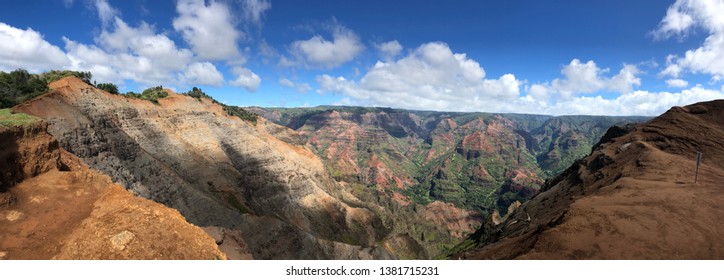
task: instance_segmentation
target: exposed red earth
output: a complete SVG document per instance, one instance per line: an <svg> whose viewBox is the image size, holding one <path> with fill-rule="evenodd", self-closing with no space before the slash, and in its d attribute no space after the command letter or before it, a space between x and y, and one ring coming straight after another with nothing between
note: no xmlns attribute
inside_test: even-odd
<svg viewBox="0 0 724 280"><path fill-rule="evenodd" d="M675 107L658 117L636 126L611 128L591 154L573 165L560 176L546 183L538 194L520 207L498 225L486 224L452 258L481 259L720 259L724 258L724 168L724 100L717 100L680 107ZM703 153L698 179L695 184L695 160L697 151Z"/></svg>
<svg viewBox="0 0 724 280"><path fill-rule="evenodd" d="M135 197L105 175L90 169L80 160L59 147L58 142L46 132L47 124L40 121L34 124L19 126L0 126L0 144L4 147L0 155L0 180L2 188L0 195L0 259L226 259L226 255L219 250L212 238L199 228L188 223L178 211L139 197Z"/></svg>

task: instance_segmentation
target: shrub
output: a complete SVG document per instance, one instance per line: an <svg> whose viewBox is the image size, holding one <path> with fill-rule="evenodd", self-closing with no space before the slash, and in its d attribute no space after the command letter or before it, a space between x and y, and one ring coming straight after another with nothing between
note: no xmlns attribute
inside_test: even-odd
<svg viewBox="0 0 724 280"><path fill-rule="evenodd" d="M119 94L118 88L115 84L111 83L101 83L96 85L96 88L106 91L112 94Z"/></svg>
<svg viewBox="0 0 724 280"><path fill-rule="evenodd" d="M224 111L231 116L235 116L241 119L249 122L256 125L258 117L258 115L243 109L243 108L237 106L227 105L219 102L207 94L197 87L193 87L192 90L182 94L195 98L199 100L202 98L206 98L212 101L213 103L221 105Z"/></svg>
<svg viewBox="0 0 724 280"><path fill-rule="evenodd" d="M207 98L213 101L215 101L215 100L200 89L196 87L193 87L191 91L185 93L181 93L200 100L203 96L203 98ZM219 102L214 102L217 103Z"/></svg>
<svg viewBox="0 0 724 280"><path fill-rule="evenodd" d="M162 86L158 86L156 87L152 87L145 90L140 94L133 92L129 92L125 94L126 97L133 98L141 99L150 101L155 104L158 104L158 99L164 98L168 96L168 94L164 91Z"/></svg>
<svg viewBox="0 0 724 280"><path fill-rule="evenodd" d="M244 110L244 109L237 106L233 106L229 105L221 104L225 112L230 115L238 117L243 120L250 122L255 125L256 125L258 117L257 114Z"/></svg>
<svg viewBox="0 0 724 280"><path fill-rule="evenodd" d="M80 79L91 86L92 72L86 72L66 70L52 70L41 74L40 73L39 78L43 80L48 84L58 80L62 78L70 76L74 76Z"/></svg>
<svg viewBox="0 0 724 280"><path fill-rule="evenodd" d="M43 94L49 89L46 83L36 75L28 73L25 69L18 69L9 73L0 72L0 108L7 108L26 101Z"/></svg>

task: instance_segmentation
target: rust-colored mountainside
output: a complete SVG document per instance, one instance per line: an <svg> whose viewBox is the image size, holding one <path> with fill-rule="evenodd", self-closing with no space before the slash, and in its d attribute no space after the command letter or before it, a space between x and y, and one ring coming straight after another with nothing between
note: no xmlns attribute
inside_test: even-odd
<svg viewBox="0 0 724 280"><path fill-rule="evenodd" d="M497 225L485 224L465 243L459 246L460 251L452 258L488 259L724 259L724 163L724 100L719 100L682 107L675 107L658 117L636 126L612 127L594 148L591 154L576 163L559 176L547 182L536 196L513 212L508 218ZM697 151L703 154L697 182L694 177Z"/></svg>
<svg viewBox="0 0 724 280"><path fill-rule="evenodd" d="M225 255L202 229L188 223L179 212L143 198L135 197L120 186L113 183L109 177L89 169L83 162L60 147L57 141L46 132L47 124L39 120L21 125L8 124L8 119L0 119L6 125L0 124L0 167L0 259L226 259Z"/></svg>
<svg viewBox="0 0 724 280"><path fill-rule="evenodd" d="M168 97L159 99L157 103L111 94L87 84L74 77L66 77L50 84L50 93L15 107L15 111L40 117L48 123L48 132L56 138L61 147L79 158L91 168L109 176L117 183L138 196L152 200L178 210L190 223L202 227L211 235L230 258L279 259L378 259L394 258L385 248L396 248L391 229L371 208L358 204L355 197L343 191L324 168L322 162L306 147L291 144L279 139L294 138L294 132L261 119L255 124L227 115L221 106L205 98L195 98L167 91Z"/></svg>

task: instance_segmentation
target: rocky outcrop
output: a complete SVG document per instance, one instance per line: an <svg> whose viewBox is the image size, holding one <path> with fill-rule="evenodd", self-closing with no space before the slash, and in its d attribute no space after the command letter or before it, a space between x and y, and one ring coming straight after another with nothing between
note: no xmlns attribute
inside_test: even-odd
<svg viewBox="0 0 724 280"><path fill-rule="evenodd" d="M724 100L717 100L683 107L674 107L662 115L640 125L611 128L588 156L578 161L557 177L547 182L536 196L513 211L509 218L496 226L486 222L471 238L453 258L510 259L716 259L724 258L724 242L720 237L724 232L724 210L720 206L724 200L721 184L724 173ZM704 154L698 180L694 183L695 159L697 151Z"/></svg>
<svg viewBox="0 0 724 280"><path fill-rule="evenodd" d="M459 238L463 238L474 232L481 223L483 216L474 211L461 209L456 207L452 204L439 201L435 201L427 205L424 209L421 214L424 219L432 221L437 224L445 225L449 233L454 237Z"/></svg>
<svg viewBox="0 0 724 280"><path fill-rule="evenodd" d="M248 250L248 246L245 241L242 234L239 230L232 230L220 227L207 227L202 229L212 237L221 250L226 253L228 259L235 260L249 260L254 258Z"/></svg>
<svg viewBox="0 0 724 280"><path fill-rule="evenodd" d="M45 131L47 124L40 122L35 124L20 126L0 127L0 142L3 146L0 155L3 187L1 195L12 198L0 207L0 259L222 259L226 258L210 237L199 228L188 223L177 211L145 199L134 197L120 186L113 184L110 178L89 169L82 161L60 148L57 141Z"/></svg>
<svg viewBox="0 0 724 280"><path fill-rule="evenodd" d="M343 194L320 160L307 148L279 140L275 135L286 135L286 140L295 138L295 132L260 119L255 125L227 115L220 106L205 98L197 99L169 92L169 98L160 99L158 104L111 94L94 88L74 78L65 78L51 84L51 93L19 106L15 110L43 117L49 124L48 131L57 138L61 146L79 157L91 167L111 176L113 180L138 195L177 209L193 224L238 231L254 259L276 258L291 259L323 258L387 258L392 257L375 245L390 232L370 209L350 206L340 200Z"/></svg>
<svg viewBox="0 0 724 280"><path fill-rule="evenodd" d="M47 124L39 122L35 124L23 126L4 126L0 125L0 150L0 193L6 193L17 184L27 178L33 177L46 172L60 167L60 151L58 143L53 137L46 133ZM4 204L0 200L0 207Z"/></svg>

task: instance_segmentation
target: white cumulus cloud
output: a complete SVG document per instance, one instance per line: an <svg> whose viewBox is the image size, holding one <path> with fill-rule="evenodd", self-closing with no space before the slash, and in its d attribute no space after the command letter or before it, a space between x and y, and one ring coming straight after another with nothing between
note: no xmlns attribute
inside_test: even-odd
<svg viewBox="0 0 724 280"><path fill-rule="evenodd" d="M328 40L320 35L316 35L307 40L300 40L292 42L290 46L290 53L293 57L293 59L282 57L281 64L285 66L292 65L301 65L312 68L334 68L352 60L365 49L358 36L352 31L341 25L335 25L332 29L332 40Z"/></svg>
<svg viewBox="0 0 724 280"><path fill-rule="evenodd" d="M700 86L695 87L677 92L652 92L639 90L620 95L613 99L607 99L600 96L585 96L577 97L567 100L560 100L556 102L541 102L528 96L522 97L515 103L517 110L514 112L525 113L538 113L554 115L639 115L652 116L659 115L674 106L680 106L687 105L698 102L724 98L724 93L717 90L706 89Z"/></svg>
<svg viewBox="0 0 724 280"><path fill-rule="evenodd" d="M112 22L114 18L118 16L120 12L109 4L107 0L95 0L94 4L96 11L104 26Z"/></svg>
<svg viewBox="0 0 724 280"><path fill-rule="evenodd" d="M685 105L697 102L724 98L722 90L707 89L699 85L676 92L653 92L633 89L641 84L637 66L626 64L615 74L609 74L609 69L600 69L593 60L584 63L577 59L562 67L562 77L549 82L529 85L520 90L524 83L511 74L506 74L496 79L487 78L484 69L474 60L461 53L454 53L445 43L434 42L422 45L406 56L392 62L377 62L358 81L339 76L321 75L316 78L320 91L342 95L336 104L376 106L386 106L399 108L450 111L502 112L560 115L574 114L595 115L659 115L673 106ZM616 97L603 97L601 93L617 91Z"/></svg>
<svg viewBox="0 0 724 280"><path fill-rule="evenodd" d="M683 88L688 86L688 82L686 80L680 79L668 79L670 80L666 80L666 84L670 87L679 88Z"/></svg>
<svg viewBox="0 0 724 280"><path fill-rule="evenodd" d="M262 24L262 19L264 14L267 10L271 9L271 2L268 0L244 0L242 3L243 11L245 15L246 20L259 26Z"/></svg>
<svg viewBox="0 0 724 280"><path fill-rule="evenodd" d="M165 35L157 34L154 31L147 23L143 22L136 28L131 27L119 18L115 18L114 23L115 23L113 31L104 30L96 40L105 49L112 53L129 53L136 56L147 58L153 65L161 70L176 70L184 68L191 61L193 56L192 52L187 49L177 47L173 41Z"/></svg>
<svg viewBox="0 0 724 280"><path fill-rule="evenodd" d="M659 37L666 38L673 36L685 37L696 28L701 28L707 32L708 36L700 47L686 51L684 55L672 55L667 60L667 66L660 74L678 78L683 71L689 71L693 73L711 74L713 80L719 80L724 78L724 15L724 1L718 0L678 0L669 7L666 15L653 33Z"/></svg>
<svg viewBox="0 0 724 280"><path fill-rule="evenodd" d="M0 70L9 71L19 68L24 68L31 71L40 71L67 67L71 62L60 48L45 41L41 34L29 28L24 30L13 27L4 23L0 22Z"/></svg>
<svg viewBox="0 0 724 280"><path fill-rule="evenodd" d="M279 81L279 84L285 87L297 89L296 90L301 93L306 93L312 89L310 85L307 83L296 83L290 80L285 78L281 78Z"/></svg>
<svg viewBox="0 0 724 280"><path fill-rule="evenodd" d="M373 45L375 46L375 47L380 53L382 57L385 61L387 61L391 60L401 53L403 49L402 45L396 40L386 42Z"/></svg>
<svg viewBox="0 0 724 280"><path fill-rule="evenodd" d="M526 113L538 113L554 115L569 115L573 114L596 115L643 115L652 116L661 114L673 106L681 106L698 102L724 98L724 90L717 90L707 89L699 85L676 92L653 92L642 90L634 90L633 87L641 85L641 80L636 76L641 73L635 65L624 64L619 73L611 77L606 77L607 69L600 69L592 60L582 64L578 59L574 59L571 63L563 67L562 72L563 78L555 79L550 83L534 84L526 88L527 95L520 97L508 107L511 112ZM683 88L687 86L688 82L678 79L667 80L669 86ZM612 98L605 98L601 94L592 95L603 90L615 91L620 94Z"/></svg>
<svg viewBox="0 0 724 280"><path fill-rule="evenodd" d="M180 32L185 40L199 57L203 59L219 60L222 59L233 59L241 55L237 43L238 40L242 38L244 34L236 29L231 12L228 6L221 2L212 1L207 5L204 0L179 0L176 7L177 11L179 15L173 21L173 26L176 31Z"/></svg>
<svg viewBox="0 0 724 280"><path fill-rule="evenodd" d="M286 87L294 87L294 83L290 80L285 78L281 78L279 81L279 84Z"/></svg>
<svg viewBox="0 0 724 280"><path fill-rule="evenodd" d="M170 88L180 88L198 85L213 86L221 86L225 84L224 76L213 62L200 53L196 53L190 49L179 46L166 34L156 32L153 26L143 21L134 26L130 25L122 19L118 10L110 5L107 0L94 0L89 8L93 9L103 24L100 32L91 43L82 42L63 36L64 47L62 48L45 41L40 33L29 28L24 30L0 22L0 71L11 71L17 68L24 68L32 72L40 72L55 69L66 69L92 72L94 80L98 82L113 82L122 86L128 81L132 81L142 86L152 86L163 85ZM231 24L228 8L223 3L211 1L207 6L205 1L195 1L181 0L178 4L179 16L174 24L181 26L182 33L205 32L209 30L222 31ZM249 69L239 66L243 64L244 58L236 47L235 39L227 37L223 43L214 44L212 51L224 53L224 48L231 49L224 57L228 65L232 65L234 80L227 82L254 92L261 83L261 78ZM225 36L225 32L210 34L202 34L204 38ZM189 44L192 48L199 47L202 51L212 47ZM262 6L268 1L257 1ZM195 25L186 29L185 24ZM263 13L264 9L257 11Z"/></svg>
<svg viewBox="0 0 724 280"><path fill-rule="evenodd" d="M182 75L183 79L186 84L195 85L221 86L224 81L223 75L219 72L213 64L209 62L196 62L191 64L187 67Z"/></svg>
<svg viewBox="0 0 724 280"><path fill-rule="evenodd" d="M659 24L659 28L652 33L659 39L674 36L684 37L686 36L686 32L694 23L694 19L685 11L686 5L685 1L677 1L667 9L666 15Z"/></svg>
<svg viewBox="0 0 724 280"><path fill-rule="evenodd" d="M617 75L613 76L606 82L606 86L609 90L625 94L631 92L634 86L641 86L641 79L636 76L636 75L640 74L640 70L634 65L628 64L624 64L624 65Z"/></svg>
<svg viewBox="0 0 724 280"><path fill-rule="evenodd" d="M570 63L562 68L561 73L564 77L555 79L550 83L538 84L531 85L531 88L534 92L532 96L539 98L548 99L550 94L557 93L563 99L569 99L581 94L589 94L605 90L626 94L632 91L634 86L641 86L641 80L636 76L641 72L635 65L625 64L619 72L619 73L611 77L604 76L610 69L600 69L593 60L583 63L578 59L573 59Z"/></svg>
<svg viewBox="0 0 724 280"><path fill-rule="evenodd" d="M236 79L230 82L232 85L243 88L251 92L255 92L259 86L261 82L261 78L257 74L246 68L242 67L233 67L232 72L236 75Z"/></svg>
<svg viewBox="0 0 724 280"><path fill-rule="evenodd" d="M167 85L180 85L181 81L177 78L177 74L186 70L188 65L194 61L193 54L190 50L178 47L171 39L164 35L155 33L152 27L145 22L141 22L138 27L132 27L118 17L114 17L112 28L104 29L99 36L94 39L97 45L85 44L64 37L67 56L71 61L71 69L86 71L91 71L96 79L100 81L121 83L125 80L132 80L147 86L162 84Z"/></svg>
<svg viewBox="0 0 724 280"><path fill-rule="evenodd" d="M387 63L379 62L373 67L358 81L348 80L343 77L334 77L327 75L318 76L317 81L320 86L320 91L345 95L363 105L386 106L413 109L427 109L455 111L475 111L496 110L500 104L515 100L519 96L520 82L511 74L506 74L497 79L485 79L485 72L476 61L467 58L466 54L453 53L445 43L434 42L422 45L409 55L396 61Z"/></svg>

